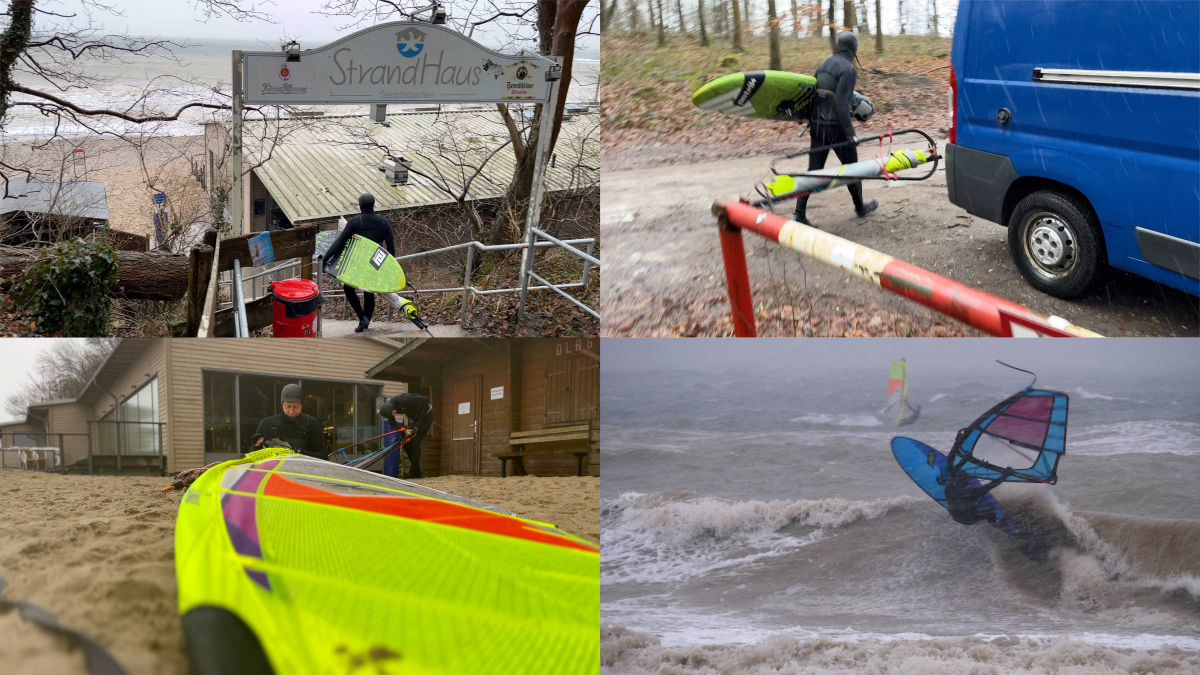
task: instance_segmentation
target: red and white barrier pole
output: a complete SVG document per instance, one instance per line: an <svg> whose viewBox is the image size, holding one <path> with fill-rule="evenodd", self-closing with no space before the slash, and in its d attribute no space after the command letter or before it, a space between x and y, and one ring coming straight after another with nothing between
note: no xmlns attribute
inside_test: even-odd
<svg viewBox="0 0 1200 675"><path fill-rule="evenodd" d="M840 269L996 336L1101 337L1096 333L1073 325L1058 317L1045 317L1009 301L993 296L853 242L768 212L737 200L718 200L712 207L718 218L735 334L740 337L752 337L757 334L745 257L740 230L749 230L829 265Z"/></svg>

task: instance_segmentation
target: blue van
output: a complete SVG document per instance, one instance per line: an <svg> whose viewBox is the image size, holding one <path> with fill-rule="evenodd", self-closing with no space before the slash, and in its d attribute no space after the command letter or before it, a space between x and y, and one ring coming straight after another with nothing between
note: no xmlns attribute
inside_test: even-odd
<svg viewBox="0 0 1200 675"><path fill-rule="evenodd" d="M1009 252L1025 279L1038 290L1060 298L1080 297L1111 266L1200 296L1200 3L1196 0L960 0L951 55L951 123L946 158L949 200L972 214L1008 227Z"/></svg>

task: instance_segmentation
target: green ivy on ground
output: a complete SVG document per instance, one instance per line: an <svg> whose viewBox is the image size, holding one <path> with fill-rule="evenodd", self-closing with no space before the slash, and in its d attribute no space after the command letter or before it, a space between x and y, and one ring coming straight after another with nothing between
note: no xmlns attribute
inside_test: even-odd
<svg viewBox="0 0 1200 675"><path fill-rule="evenodd" d="M111 296L118 286L116 251L106 243L72 239L40 251L36 260L27 267L21 280L13 284L10 295L15 305L34 318L40 334L59 334L72 337L107 337L109 333Z"/></svg>

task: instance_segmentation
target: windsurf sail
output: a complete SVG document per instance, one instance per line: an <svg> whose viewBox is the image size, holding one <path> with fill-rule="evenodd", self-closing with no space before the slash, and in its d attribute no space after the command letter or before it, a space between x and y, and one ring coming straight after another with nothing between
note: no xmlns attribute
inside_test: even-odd
<svg viewBox="0 0 1200 675"><path fill-rule="evenodd" d="M956 466L960 465L970 475L982 481L989 481L999 477L1007 466L1016 470L1006 481L1013 482L1057 483L1057 466L1065 450L1069 397L1064 392L1036 389L1031 385L995 405L960 432L949 456Z"/></svg>
<svg viewBox="0 0 1200 675"><path fill-rule="evenodd" d="M901 359L892 363L888 384L888 404L884 412L890 411L894 407L898 408L895 424L899 426L910 424L916 420L920 412L919 408L914 408L907 403L908 381L905 359ZM906 413L912 413L906 418Z"/></svg>
<svg viewBox="0 0 1200 675"><path fill-rule="evenodd" d="M203 473L183 494L176 523L175 548L179 611L194 675L223 675L232 672L418 674L422 675L552 673L587 675L596 672L600 648L596 625L600 603L598 547L550 525L424 486L270 447L221 464ZM247 670L246 662L262 664L262 670Z"/></svg>

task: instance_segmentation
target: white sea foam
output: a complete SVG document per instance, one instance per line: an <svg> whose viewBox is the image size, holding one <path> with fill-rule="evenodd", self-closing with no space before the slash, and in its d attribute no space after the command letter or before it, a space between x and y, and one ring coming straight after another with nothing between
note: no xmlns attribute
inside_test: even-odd
<svg viewBox="0 0 1200 675"><path fill-rule="evenodd" d="M837 415L821 413L811 413L805 415L792 418L791 422L800 422L808 424L817 424L862 427L875 427L883 425L877 418L871 415Z"/></svg>
<svg viewBox="0 0 1200 675"><path fill-rule="evenodd" d="M712 570L745 564L759 559L781 555L793 549L818 542L825 536L824 529L837 528L858 520L876 518L895 508L900 508L919 501L911 496L863 503L841 499L739 502L685 493L670 492L649 494L627 493L604 505L602 520L602 583L677 581L702 575ZM795 536L779 532L790 524L817 528L803 535Z"/></svg>
<svg viewBox="0 0 1200 675"><path fill-rule="evenodd" d="M1080 428L1072 428L1069 432L1067 443L1067 453L1096 456L1141 453L1166 453L1187 456L1200 454L1200 423L1180 421L1148 420L1096 425Z"/></svg>

